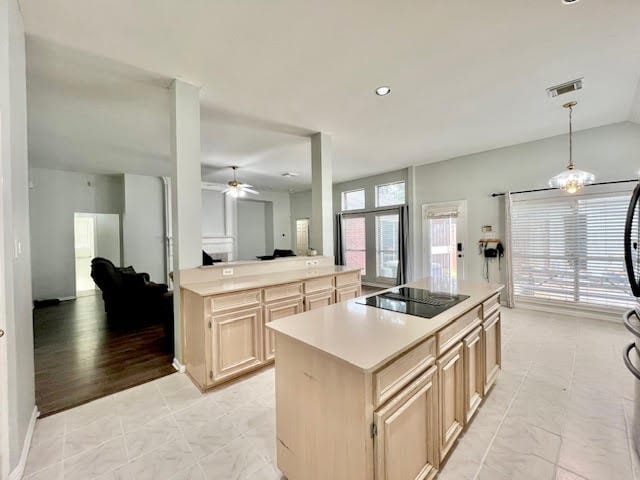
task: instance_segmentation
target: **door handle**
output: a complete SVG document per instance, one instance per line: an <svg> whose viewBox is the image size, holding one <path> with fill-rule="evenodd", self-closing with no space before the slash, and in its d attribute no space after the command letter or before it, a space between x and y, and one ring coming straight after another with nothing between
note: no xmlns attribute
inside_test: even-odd
<svg viewBox="0 0 640 480"><path fill-rule="evenodd" d="M5 335L5 331L1 329L0 330L0 338L1 338Z"/></svg>

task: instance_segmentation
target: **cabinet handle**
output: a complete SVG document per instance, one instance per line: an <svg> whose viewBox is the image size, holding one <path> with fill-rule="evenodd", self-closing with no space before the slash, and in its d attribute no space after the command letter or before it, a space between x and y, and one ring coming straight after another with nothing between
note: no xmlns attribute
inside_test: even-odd
<svg viewBox="0 0 640 480"><path fill-rule="evenodd" d="M630 352L635 346L635 342L630 343L625 349L623 353L623 359L625 364L631 373L640 381L640 371L634 366L629 357Z"/></svg>
<svg viewBox="0 0 640 480"><path fill-rule="evenodd" d="M636 310L631 310L623 314L623 319L625 327L636 336L640 338L640 330L637 326L632 323L631 316L635 316L637 321L638 317Z"/></svg>

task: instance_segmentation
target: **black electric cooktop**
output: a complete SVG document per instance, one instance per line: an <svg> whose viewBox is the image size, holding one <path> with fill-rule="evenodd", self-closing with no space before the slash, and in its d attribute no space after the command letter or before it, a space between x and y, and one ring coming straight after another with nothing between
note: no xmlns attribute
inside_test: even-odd
<svg viewBox="0 0 640 480"><path fill-rule="evenodd" d="M428 290L403 287L366 298L358 299L357 303L396 312L427 318L431 318L441 313L468 298L468 295L453 295L442 292L433 292Z"/></svg>

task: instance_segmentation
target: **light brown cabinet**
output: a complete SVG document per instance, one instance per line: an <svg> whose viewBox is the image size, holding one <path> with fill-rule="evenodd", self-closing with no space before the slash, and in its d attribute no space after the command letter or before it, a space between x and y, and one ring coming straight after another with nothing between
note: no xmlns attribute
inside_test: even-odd
<svg viewBox="0 0 640 480"><path fill-rule="evenodd" d="M485 320L483 327L482 338L484 354L484 375L483 373L484 386L483 390L485 395L495 382L501 367L501 314L498 309L492 316Z"/></svg>
<svg viewBox="0 0 640 480"><path fill-rule="evenodd" d="M437 394L437 367L434 366L399 393L389 402L374 414L376 435L374 440L375 472L375 480L430 480L437 474L438 458L438 441L436 435L438 421Z"/></svg>
<svg viewBox="0 0 640 480"><path fill-rule="evenodd" d="M463 340L464 350L464 395L465 423L468 423L473 417L482 401L484 390L484 372L482 342L482 327L478 327Z"/></svg>
<svg viewBox="0 0 640 480"><path fill-rule="evenodd" d="M335 295L335 302L337 303L345 301L359 297L361 294L361 288L359 284L351 286L336 288Z"/></svg>
<svg viewBox="0 0 640 480"><path fill-rule="evenodd" d="M301 297L291 299L265 305L264 307L264 322L265 326L270 322L275 320L303 312L303 302ZM275 354L275 344L274 333L265 328L263 329L264 343L264 358L266 361L274 359Z"/></svg>
<svg viewBox="0 0 640 480"><path fill-rule="evenodd" d="M462 341L438 360L439 392L439 416L440 420L439 429L439 458L441 462L447 455L462 431L465 422L464 415L464 379L463 346Z"/></svg>
<svg viewBox="0 0 640 480"><path fill-rule="evenodd" d="M334 290L327 290L327 291L310 295L305 296L304 301L304 307L305 311L308 311L316 309L325 307L334 303Z"/></svg>
<svg viewBox="0 0 640 480"><path fill-rule="evenodd" d="M212 351L216 351L210 376L210 380L218 382L228 377L235 376L243 371L250 370L262 362L262 309L259 307L212 317Z"/></svg>
<svg viewBox="0 0 640 480"><path fill-rule="evenodd" d="M313 271L304 270L297 281L290 281L280 284L268 284L261 288L256 288L257 281L250 282L254 288L204 296L185 288L181 289L181 303L183 360L188 374L202 391L261 367L273 361L275 354L274 334L267 329L266 325L275 320L333 304L336 297L336 285L340 285L341 292L339 296L343 300L360 290L360 273L358 269L334 273L325 273L314 276Z"/></svg>

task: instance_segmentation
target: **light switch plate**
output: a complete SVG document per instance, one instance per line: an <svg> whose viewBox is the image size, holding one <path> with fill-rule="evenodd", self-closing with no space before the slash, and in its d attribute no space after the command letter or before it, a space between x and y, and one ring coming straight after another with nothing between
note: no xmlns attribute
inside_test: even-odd
<svg viewBox="0 0 640 480"><path fill-rule="evenodd" d="M233 268L224 268L222 271L222 275L225 276L230 276L234 274L234 272Z"/></svg>

